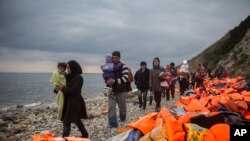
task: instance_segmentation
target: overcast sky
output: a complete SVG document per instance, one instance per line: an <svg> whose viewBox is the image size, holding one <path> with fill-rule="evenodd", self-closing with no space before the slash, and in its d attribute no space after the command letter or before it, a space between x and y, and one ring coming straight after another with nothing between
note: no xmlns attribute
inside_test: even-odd
<svg viewBox="0 0 250 141"><path fill-rule="evenodd" d="M150 69L153 57L159 57L163 66L173 61L177 64L181 63L183 59L190 59L202 51L220 38L231 29L236 26L250 14L250 0L67 0L0 0L0 72L49 72L56 69L57 62L62 61L66 62L73 59L79 62L83 67L85 72L94 72L99 71L100 65L104 63L106 54L110 54L115 50L121 51L122 57L122 61L136 70L139 66L140 61L146 60Z"/></svg>

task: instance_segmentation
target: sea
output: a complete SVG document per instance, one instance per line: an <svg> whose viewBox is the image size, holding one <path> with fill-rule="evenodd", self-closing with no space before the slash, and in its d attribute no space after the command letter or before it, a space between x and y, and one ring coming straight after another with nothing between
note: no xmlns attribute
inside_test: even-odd
<svg viewBox="0 0 250 141"><path fill-rule="evenodd" d="M51 78L51 73L0 73L0 111L5 111L11 108L14 108L19 106L24 107L30 107L42 104L51 103L56 103L56 98L53 92L54 86L49 82L50 76ZM103 96L104 87L105 87L104 81L102 78L102 74L82 74L84 80L84 84L82 90L82 96L87 99L99 96Z"/></svg>

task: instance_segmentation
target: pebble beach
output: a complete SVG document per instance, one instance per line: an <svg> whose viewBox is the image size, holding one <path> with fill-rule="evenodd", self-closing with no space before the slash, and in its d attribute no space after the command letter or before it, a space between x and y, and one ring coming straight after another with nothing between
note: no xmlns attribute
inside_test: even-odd
<svg viewBox="0 0 250 141"><path fill-rule="evenodd" d="M14 109L0 112L0 141L30 141L33 135L37 132L41 133L50 131L49 132L53 133L54 137L60 137L62 133L63 126L61 121L57 119L56 114L57 109L56 104L53 103L49 104L43 104L36 106L27 108L20 105ZM103 96L99 96L94 98L89 99L85 99L85 101L89 118L85 120L82 120L86 128L89 133L89 138L92 141L103 141L107 140L116 135L116 129L122 128L119 124L118 128L111 129L106 128L108 121L105 111L107 111L108 105L108 101L107 97ZM129 94L127 101L127 118L126 123L123 127L127 125L126 124L131 122L147 114L147 113L154 112L155 105L154 101L150 107L147 101L147 106L145 110L139 108L138 102L138 98L133 94ZM175 99L168 101L164 98L162 98L161 107L172 108L175 104L176 100L179 98L179 94L175 94ZM72 123L70 136L80 137L81 135L76 126ZM119 110L117 106L117 116Z"/></svg>

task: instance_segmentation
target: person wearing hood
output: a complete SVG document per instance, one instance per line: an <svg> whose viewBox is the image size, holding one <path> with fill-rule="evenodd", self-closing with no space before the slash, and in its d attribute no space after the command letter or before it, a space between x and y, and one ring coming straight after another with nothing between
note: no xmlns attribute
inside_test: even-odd
<svg viewBox="0 0 250 141"><path fill-rule="evenodd" d="M162 80L159 75L160 75L160 73L165 71L163 67L160 66L160 60L157 56L155 59L154 57L153 64L153 68L150 70L149 85L151 93L155 94L154 95L154 99L156 104L155 111L159 111L160 109L161 98L163 90L162 89L160 84ZM152 105L152 97L150 97L150 101Z"/></svg>
<svg viewBox="0 0 250 141"><path fill-rule="evenodd" d="M83 98L81 94L81 90L83 86L83 77L81 76L82 72L81 65L80 67L79 63L74 60L72 60L67 63L67 70L68 74L66 76L66 86L60 85L60 84L55 87L56 91L62 91L64 94L64 104L63 109L62 116L61 120L63 121L63 132L62 136L64 137L68 137L70 133L71 127L71 123L75 123L76 125L79 129L81 133L83 138L88 138L88 133L83 124L81 120L82 119L87 119L87 113L85 103Z"/></svg>

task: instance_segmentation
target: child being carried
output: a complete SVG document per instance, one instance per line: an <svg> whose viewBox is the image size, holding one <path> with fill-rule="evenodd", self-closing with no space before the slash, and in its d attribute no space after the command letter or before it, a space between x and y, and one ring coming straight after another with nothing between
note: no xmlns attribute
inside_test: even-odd
<svg viewBox="0 0 250 141"><path fill-rule="evenodd" d="M57 68L57 70L53 72L51 78L50 77L50 82L55 85L55 86L61 84L59 85L64 85L65 87L66 83L65 73L67 65L66 63L58 63ZM64 94L60 91L59 91L56 96L57 100L57 105L58 109L57 114L58 119L60 119L61 121L63 108L64 100Z"/></svg>
<svg viewBox="0 0 250 141"><path fill-rule="evenodd" d="M107 55L106 58L105 64L101 66L101 68L103 72L102 76L106 83L108 81L106 80L113 79L115 80L115 71L120 70L118 69L123 66L122 65L121 63L115 64L113 63L112 58L111 56ZM106 89L110 92L112 92L112 86L111 86L107 84L105 88Z"/></svg>

